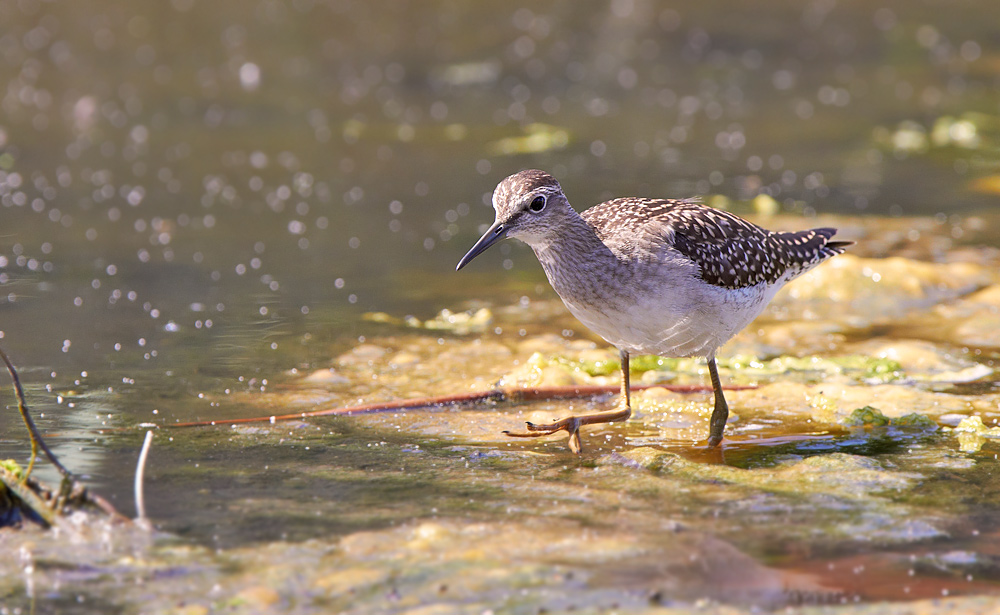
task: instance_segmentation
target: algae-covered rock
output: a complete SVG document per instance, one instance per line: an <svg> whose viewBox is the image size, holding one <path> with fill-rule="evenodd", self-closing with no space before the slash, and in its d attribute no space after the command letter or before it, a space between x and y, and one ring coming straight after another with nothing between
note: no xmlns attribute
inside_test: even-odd
<svg viewBox="0 0 1000 615"><path fill-rule="evenodd" d="M577 370L582 371L590 376L605 376L618 373L621 366L618 360L608 358L586 359L582 358L576 361L563 357L553 357L549 362L563 365L572 370Z"/></svg>
<svg viewBox="0 0 1000 615"><path fill-rule="evenodd" d="M814 576L765 566L733 545L710 534L686 530L677 525L658 523L654 535L642 535L629 527L643 527L651 519L622 510L621 525L605 528L563 519L554 529L550 519L514 518L504 521L478 522L439 520L376 531L361 532L345 537L324 561L324 568L345 571L361 567L363 575L325 572L313 585L327 605L345 613L394 612L405 606L408 613L482 613L502 606L504 612L624 612L635 613L658 612L659 602L692 601L706 595L706 589L719 600L778 606L789 603L789 592L820 596L836 596L836 591L823 585ZM298 583L312 584L314 563L295 564L305 572Z"/></svg>
<svg viewBox="0 0 1000 615"><path fill-rule="evenodd" d="M984 423L980 415L974 415L962 419L957 426L952 429L958 439L960 450L964 452L974 453L979 451L988 440L1000 438L1000 426L987 427Z"/></svg>
<svg viewBox="0 0 1000 615"><path fill-rule="evenodd" d="M333 368L322 368L309 373L302 381L310 384L331 385L340 385L349 383L351 380Z"/></svg>
<svg viewBox="0 0 1000 615"><path fill-rule="evenodd" d="M818 493L863 499L872 495L874 491L907 488L918 477L914 474L886 470L874 459L841 453L814 456L781 464L768 468L746 469L722 465L703 464L687 460L675 454L647 447L642 447L623 452L604 461L608 463L627 463L654 472L662 472L703 480L721 481L752 488L784 493Z"/></svg>
<svg viewBox="0 0 1000 615"><path fill-rule="evenodd" d="M852 427L865 426L863 427L884 426L908 427L926 429L937 429L937 424L927 416L916 412L907 414L894 418L886 417L879 409L872 406L866 406L855 409L843 422L844 426Z"/></svg>
<svg viewBox="0 0 1000 615"><path fill-rule="evenodd" d="M969 317L955 328L954 341L976 347L990 347L995 348L1000 347L1000 314L992 312L984 312Z"/></svg>
<svg viewBox="0 0 1000 615"><path fill-rule="evenodd" d="M915 474L885 469L879 461L871 458L840 453L829 454L811 457L784 465L775 470L775 478L782 483L789 483L791 489L796 484L800 490L811 490L826 493L832 493L845 497L867 498L874 492L882 490L898 490L908 488L920 477Z"/></svg>
<svg viewBox="0 0 1000 615"><path fill-rule="evenodd" d="M850 329L846 324L830 320L772 320L772 314L766 312L763 316L739 333L722 348L720 355L749 355L761 357L775 357L785 355L799 356L825 354L841 346L845 340L845 333Z"/></svg>
<svg viewBox="0 0 1000 615"><path fill-rule="evenodd" d="M903 427L909 427L923 429L937 429L939 425L927 416L919 413L911 413L894 419L890 419L890 424L894 426Z"/></svg>
<svg viewBox="0 0 1000 615"><path fill-rule="evenodd" d="M654 447L637 447L621 453L614 453L603 461L607 463L623 463L632 467L641 468L655 472L665 471L676 463L684 463L683 458L673 453L668 453Z"/></svg>
<svg viewBox="0 0 1000 615"><path fill-rule="evenodd" d="M943 321L950 324L952 331L951 336L955 342L974 347L1000 347L1000 284L995 284L954 303L937 306L934 311Z"/></svg>
<svg viewBox="0 0 1000 615"><path fill-rule="evenodd" d="M880 410L871 406L864 406L851 412L850 416L844 421L844 425L849 426L884 426L889 424L890 419L883 414Z"/></svg>
<svg viewBox="0 0 1000 615"><path fill-rule="evenodd" d="M366 364L370 366L376 361L382 358L389 350L385 347L369 343L363 343L354 347L348 352L341 355L335 360L337 364L343 366L354 366L360 364Z"/></svg>
<svg viewBox="0 0 1000 615"><path fill-rule="evenodd" d="M875 387L869 385L839 382L826 382L810 385L776 382L750 390L736 391L727 395L731 407L746 412L752 409L754 415L798 416L825 423L840 424L856 409L871 406L877 407L884 415L892 419L916 412L932 419L943 414L956 413L995 412L1000 399L996 394L959 395L939 392L902 384L886 384Z"/></svg>
<svg viewBox="0 0 1000 615"><path fill-rule="evenodd" d="M726 382L751 384L763 381L808 381L827 380L838 376L870 383L881 383L904 379L907 375L899 362L886 358L852 354L823 357L815 355L799 356L781 356L766 360L752 355L725 354L717 357L717 364ZM680 374L705 376L707 371L704 360L696 358L664 359L653 357L643 366L648 369L640 376L643 383L661 382L664 378Z"/></svg>
<svg viewBox="0 0 1000 615"><path fill-rule="evenodd" d="M955 432L974 434L986 438L1000 438L1000 427L987 427L984 423L981 417L977 415L968 417L962 420L954 429Z"/></svg>
<svg viewBox="0 0 1000 615"><path fill-rule="evenodd" d="M568 361L550 359L537 351L526 360L504 375L500 383L501 387L524 388L547 387L563 386L587 383L591 376L578 364L573 364Z"/></svg>
<svg viewBox="0 0 1000 615"><path fill-rule="evenodd" d="M853 344L843 349L851 352L834 354L783 355L772 358L726 352L717 357L717 363L726 383L759 383L763 381L789 381L808 382L850 379L868 384L879 384L901 381L936 382L967 382L980 379L992 373L992 368L957 356L928 342L887 340L882 339ZM641 382L654 383L682 374L705 375L705 361L695 358L676 359L653 357L640 357L645 372L640 376Z"/></svg>
<svg viewBox="0 0 1000 615"><path fill-rule="evenodd" d="M642 373L653 370L662 371L673 371L677 369L682 360L678 358L662 357L654 355L639 355L630 358L629 364L631 373L635 374Z"/></svg>
<svg viewBox="0 0 1000 615"><path fill-rule="evenodd" d="M793 281L777 294L768 311L769 317L784 319L815 318L844 322L854 327L864 327L872 324L890 322L908 313L928 309L939 302L962 296L995 282L998 275L991 268L973 263L931 263L898 257L879 259L862 258L849 253L838 256Z"/></svg>
<svg viewBox="0 0 1000 615"><path fill-rule="evenodd" d="M994 371L991 367L968 359L961 353L957 353L951 348L923 340L875 338L852 344L847 348L853 353L870 358L873 368L872 379L885 381L903 378L921 382L970 382L990 375ZM878 365L879 361L885 362L883 366Z"/></svg>
<svg viewBox="0 0 1000 615"><path fill-rule="evenodd" d="M253 610L266 610L278 604L281 598L278 592L274 589L265 585L248 586L241 591L230 601L229 606L236 607L244 607Z"/></svg>
<svg viewBox="0 0 1000 615"><path fill-rule="evenodd" d="M612 349L597 350L589 348L578 350L563 347L562 352L546 356L541 352L535 352L519 371L552 367L562 368L572 374L579 384L592 377L618 376L621 366L617 353ZM630 374L643 374L650 371L667 372L685 368L689 371L697 371L698 359L684 359L661 357L653 355L636 355L629 358ZM511 381L523 381L523 377L513 372L507 379ZM535 348L538 344L529 344L525 348Z"/></svg>

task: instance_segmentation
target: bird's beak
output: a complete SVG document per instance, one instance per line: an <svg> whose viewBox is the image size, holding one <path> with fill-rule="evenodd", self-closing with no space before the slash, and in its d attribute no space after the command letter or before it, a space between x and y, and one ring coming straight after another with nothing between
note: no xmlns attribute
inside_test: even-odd
<svg viewBox="0 0 1000 615"><path fill-rule="evenodd" d="M456 267L456 271L460 270L477 256L502 239L506 236L508 229L502 222L496 221L461 259Z"/></svg>

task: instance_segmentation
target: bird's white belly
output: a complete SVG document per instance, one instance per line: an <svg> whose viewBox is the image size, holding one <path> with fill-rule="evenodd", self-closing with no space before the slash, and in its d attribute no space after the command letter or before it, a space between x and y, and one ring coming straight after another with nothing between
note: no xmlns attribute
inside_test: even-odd
<svg viewBox="0 0 1000 615"><path fill-rule="evenodd" d="M652 354L670 357L697 356L713 356L717 349L746 326L759 314L774 295L779 285L762 284L757 286L736 290L705 286L696 294L685 294L669 287L597 306L563 297L563 301L572 314L587 327L618 348L637 354Z"/></svg>

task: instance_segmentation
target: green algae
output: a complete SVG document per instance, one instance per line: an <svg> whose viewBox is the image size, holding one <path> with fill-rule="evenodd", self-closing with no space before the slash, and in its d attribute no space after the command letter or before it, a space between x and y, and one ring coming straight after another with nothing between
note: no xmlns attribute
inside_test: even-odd
<svg viewBox="0 0 1000 615"><path fill-rule="evenodd" d="M630 357L629 363L631 372L639 374L650 371L677 371L683 360L682 359L661 357L654 355L640 355L635 357Z"/></svg>
<svg viewBox="0 0 1000 615"><path fill-rule="evenodd" d="M20 464L16 460L10 459L0 460L0 468L11 476L20 479L24 475L24 470Z"/></svg>
<svg viewBox="0 0 1000 615"><path fill-rule="evenodd" d="M816 355L803 357L785 356L765 360L755 357L736 357L722 362L723 366L732 369L738 369L750 376L767 377L776 377L796 373L815 374L817 378L843 375L862 380L883 383L902 379L906 377L901 364L897 361L890 359L860 355L837 355L825 357Z"/></svg>
<svg viewBox="0 0 1000 615"><path fill-rule="evenodd" d="M849 416L843 420L843 425L849 427L873 427L888 426L927 429L938 429L937 423L927 416L923 414L915 412L892 418L887 417L878 408L870 406L854 409Z"/></svg>
<svg viewBox="0 0 1000 615"><path fill-rule="evenodd" d="M815 379L838 375L843 375L876 383L882 383L905 379L906 375L901 364L894 359L856 355L824 357L814 355L802 357L786 356L765 359L752 355L727 355L716 358L720 369L729 370L742 381L750 381L776 378L789 375L800 375ZM651 355L637 355L629 358L630 373L642 375L651 371L650 377L656 378L657 373L669 376L680 372L697 375L705 370L704 361L698 358L674 358ZM565 367L574 372L582 372L591 377L613 375L621 369L617 359L610 358L597 360L579 359L561 355L555 355L543 360L540 356L534 360L537 365L556 365Z"/></svg>
<svg viewBox="0 0 1000 615"><path fill-rule="evenodd" d="M971 416L962 419L954 429L955 432L962 433L962 432L990 438L1000 438L1000 427L987 427L984 423L981 416Z"/></svg>
<svg viewBox="0 0 1000 615"><path fill-rule="evenodd" d="M922 429L928 429L933 430L938 428L937 423L927 416L920 413L911 413L890 420L890 425L901 427L910 427Z"/></svg>
<svg viewBox="0 0 1000 615"><path fill-rule="evenodd" d="M591 377L598 376L608 376L616 373L620 371L621 365L619 361L615 359L599 360L576 360L560 356L557 356L549 358L547 364L562 366L572 372L581 371ZM631 369L631 360L630 363L630 371L635 371Z"/></svg>
<svg viewBox="0 0 1000 615"><path fill-rule="evenodd" d="M879 409L871 406L866 406L854 410L844 422L844 426L884 426L890 424L890 419L883 414Z"/></svg>
<svg viewBox="0 0 1000 615"><path fill-rule="evenodd" d="M840 453L830 453L782 463L769 468L746 469L720 465L708 465L689 461L678 455L648 448L639 448L621 453L622 457L649 471L663 472L697 481L719 481L752 489L791 495L820 494L863 500L880 491L907 489L918 476L885 469L876 461L870 458Z"/></svg>

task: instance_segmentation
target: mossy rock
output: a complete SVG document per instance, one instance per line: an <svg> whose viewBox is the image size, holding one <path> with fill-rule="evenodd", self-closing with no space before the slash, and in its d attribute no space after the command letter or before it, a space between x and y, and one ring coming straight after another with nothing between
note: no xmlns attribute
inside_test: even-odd
<svg viewBox="0 0 1000 615"><path fill-rule="evenodd" d="M853 410L843 423L847 427L868 427L883 426L906 427L926 429L937 429L937 424L931 419L925 415L914 412L892 419L888 417L879 409L869 405Z"/></svg>
<svg viewBox="0 0 1000 615"><path fill-rule="evenodd" d="M872 406L863 406L865 407L855 409L844 421L844 425L849 427L866 426L886 426L890 423L890 419L883 414L879 409Z"/></svg>

